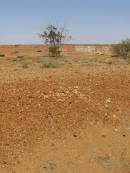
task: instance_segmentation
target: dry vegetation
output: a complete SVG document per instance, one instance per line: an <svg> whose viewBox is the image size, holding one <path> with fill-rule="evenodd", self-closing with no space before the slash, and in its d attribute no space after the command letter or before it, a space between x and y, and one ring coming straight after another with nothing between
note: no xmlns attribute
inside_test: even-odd
<svg viewBox="0 0 130 173"><path fill-rule="evenodd" d="M112 57L107 57L103 56L90 58L80 57L75 58L69 57L53 58L43 56L42 46L38 46L29 52L25 49L27 48L22 49L17 46L13 49L1 50L0 59L0 173L48 173L52 172L57 173L61 172L64 173L95 173L130 173L130 112L129 108L130 98L130 66L125 60Z"/></svg>

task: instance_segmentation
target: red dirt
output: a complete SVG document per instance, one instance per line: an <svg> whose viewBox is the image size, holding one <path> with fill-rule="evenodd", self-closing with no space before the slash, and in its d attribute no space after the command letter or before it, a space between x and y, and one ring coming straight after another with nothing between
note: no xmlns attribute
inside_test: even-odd
<svg viewBox="0 0 130 173"><path fill-rule="evenodd" d="M130 111L129 107L130 101L130 65L116 65L88 66L84 67L80 66L65 67L57 69L36 70L32 71L29 69L6 72L2 70L0 78L0 146L0 169L1 173L15 173L34 173L55 172L72 173L76 172L89 173L98 172L102 173L109 172L129 173L130 171L129 155L130 151L129 147L130 141L129 129L130 127ZM120 157L120 161L115 156Z"/></svg>

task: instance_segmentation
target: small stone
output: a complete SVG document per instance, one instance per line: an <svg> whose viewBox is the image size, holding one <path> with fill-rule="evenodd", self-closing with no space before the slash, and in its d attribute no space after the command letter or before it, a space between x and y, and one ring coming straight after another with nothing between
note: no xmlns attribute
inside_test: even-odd
<svg viewBox="0 0 130 173"><path fill-rule="evenodd" d="M72 103L70 100L69 104L71 105Z"/></svg>
<svg viewBox="0 0 130 173"><path fill-rule="evenodd" d="M115 132L119 131L117 130L119 129L114 129Z"/></svg>
<svg viewBox="0 0 130 173"><path fill-rule="evenodd" d="M56 144L52 143L51 146L54 147L55 145Z"/></svg>
<svg viewBox="0 0 130 173"><path fill-rule="evenodd" d="M49 97L49 95L44 95L44 99L48 99Z"/></svg>
<svg viewBox="0 0 130 173"><path fill-rule="evenodd" d="M78 89L79 87L78 86L74 86L74 89Z"/></svg>
<svg viewBox="0 0 130 173"><path fill-rule="evenodd" d="M106 101L106 103L110 103L111 102L111 98L107 98Z"/></svg>
<svg viewBox="0 0 130 173"><path fill-rule="evenodd" d="M20 162L21 161L17 160L17 164L20 164Z"/></svg>
<svg viewBox="0 0 130 173"><path fill-rule="evenodd" d="M7 163L6 161L2 161L2 162L5 166Z"/></svg>
<svg viewBox="0 0 130 173"><path fill-rule="evenodd" d="M90 123L89 121L89 125L92 126L95 124L91 121Z"/></svg>
<svg viewBox="0 0 130 173"><path fill-rule="evenodd" d="M114 113L113 118L117 118L117 115L115 114Z"/></svg>
<svg viewBox="0 0 130 173"><path fill-rule="evenodd" d="M39 102L38 106L40 107L41 105Z"/></svg>
<svg viewBox="0 0 130 173"><path fill-rule="evenodd" d="M104 134L101 136L104 138L106 138L106 135Z"/></svg>
<svg viewBox="0 0 130 173"><path fill-rule="evenodd" d="M74 135L72 136L76 138L78 136L76 134L72 134Z"/></svg>
<svg viewBox="0 0 130 173"><path fill-rule="evenodd" d="M42 167L45 169L47 169L47 167L45 166Z"/></svg>
<svg viewBox="0 0 130 173"><path fill-rule="evenodd" d="M73 91L74 94L78 94L78 92L76 89L74 90Z"/></svg>

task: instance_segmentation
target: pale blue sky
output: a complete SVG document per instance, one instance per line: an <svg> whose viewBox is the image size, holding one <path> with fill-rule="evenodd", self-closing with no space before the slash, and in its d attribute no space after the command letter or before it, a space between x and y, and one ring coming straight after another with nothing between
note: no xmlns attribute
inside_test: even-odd
<svg viewBox="0 0 130 173"><path fill-rule="evenodd" d="M71 42L76 43L115 43L126 37L130 37L130 0L0 0L0 44L19 44L21 43L25 44L37 43L41 43L41 41L38 37L38 33L39 33L49 24L55 24L61 26L65 25L67 29L69 29L70 33L73 38Z"/></svg>

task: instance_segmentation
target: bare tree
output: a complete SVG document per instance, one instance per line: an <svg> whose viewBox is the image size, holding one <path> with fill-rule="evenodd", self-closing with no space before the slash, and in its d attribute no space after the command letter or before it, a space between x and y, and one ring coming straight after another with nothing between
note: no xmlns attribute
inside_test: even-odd
<svg viewBox="0 0 130 173"><path fill-rule="evenodd" d="M64 27L60 28L57 27L52 25L49 25L45 30L44 32L40 34L40 37L44 40L45 44L49 45L49 53L50 53L52 57L59 57L61 54L60 47L62 43L64 43L65 40L71 39L71 38L68 34L68 33L65 29Z"/></svg>

